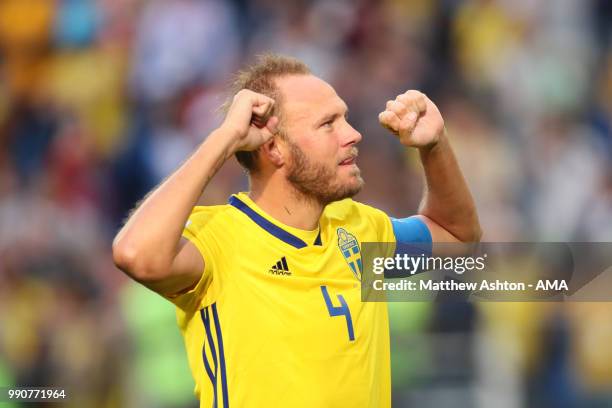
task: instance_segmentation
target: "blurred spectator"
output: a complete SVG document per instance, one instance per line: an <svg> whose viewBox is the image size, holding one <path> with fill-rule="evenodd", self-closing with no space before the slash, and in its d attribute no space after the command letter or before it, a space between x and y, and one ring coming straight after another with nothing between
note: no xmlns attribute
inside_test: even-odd
<svg viewBox="0 0 612 408"><path fill-rule="evenodd" d="M209 83L226 80L228 74L237 68L239 38L236 29L236 19L229 3L217 0L192 1L188 0L153 0L146 3L140 20L134 50L133 81L136 93L147 100L156 101L168 100L182 91L184 87L196 85L199 80Z"/></svg>

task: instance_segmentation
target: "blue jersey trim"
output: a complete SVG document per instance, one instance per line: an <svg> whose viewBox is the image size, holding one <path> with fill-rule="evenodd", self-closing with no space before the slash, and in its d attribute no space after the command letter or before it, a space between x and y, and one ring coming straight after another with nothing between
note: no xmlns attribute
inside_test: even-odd
<svg viewBox="0 0 612 408"><path fill-rule="evenodd" d="M210 328L210 321L207 307L200 310L201 319L204 325L205 330L211 352L213 359L215 370L214 375L206 356L205 342L202 349L202 355L206 372L212 384L213 390L213 408L217 408L217 393L216 384L217 362L216 352Z"/></svg>
<svg viewBox="0 0 612 408"><path fill-rule="evenodd" d="M220 368L221 378L221 382L223 394L223 408L229 408L228 393L228 388L226 374L226 369L225 362L223 341L221 328L217 311L216 305L214 302L212 305L213 317L215 325L216 330L219 349Z"/></svg>
<svg viewBox="0 0 612 408"><path fill-rule="evenodd" d="M320 230L319 232L316 239L315 240L313 245L323 246L322 245L321 234Z"/></svg>
<svg viewBox="0 0 612 408"><path fill-rule="evenodd" d="M292 234L284 230L266 219L259 214L242 201L235 196L231 196L228 203L241 211L254 221L258 225L272 235L286 243L300 249L307 246L306 242ZM315 245L319 245L315 240ZM320 237L317 238L320 243L320 238Z"/></svg>

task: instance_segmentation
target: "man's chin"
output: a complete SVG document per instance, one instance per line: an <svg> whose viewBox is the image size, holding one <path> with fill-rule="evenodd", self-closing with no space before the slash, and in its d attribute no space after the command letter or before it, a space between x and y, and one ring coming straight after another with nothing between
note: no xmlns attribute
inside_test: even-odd
<svg viewBox="0 0 612 408"><path fill-rule="evenodd" d="M356 174L356 175L352 176L350 182L341 187L336 190L337 194L332 201L338 201L343 199L350 198L354 196L360 192L363 187L364 182L360 175Z"/></svg>
<svg viewBox="0 0 612 408"><path fill-rule="evenodd" d="M352 184L352 189L350 190L355 192L350 196L352 196L356 194L362 189L364 185L364 181L361 175L359 168L356 168L356 169L351 175L350 183Z"/></svg>
<svg viewBox="0 0 612 408"><path fill-rule="evenodd" d="M359 176L358 175L358 179L353 189L351 189L350 194L349 196L352 197L359 193L362 189L364 185L364 180Z"/></svg>

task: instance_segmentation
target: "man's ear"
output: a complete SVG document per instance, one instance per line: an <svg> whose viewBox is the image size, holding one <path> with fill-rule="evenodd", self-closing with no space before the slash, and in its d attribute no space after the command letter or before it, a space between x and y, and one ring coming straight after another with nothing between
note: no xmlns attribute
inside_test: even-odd
<svg viewBox="0 0 612 408"><path fill-rule="evenodd" d="M283 142L276 136L271 138L259 148L261 154L277 168L282 167L285 163L284 151L283 146L279 145Z"/></svg>

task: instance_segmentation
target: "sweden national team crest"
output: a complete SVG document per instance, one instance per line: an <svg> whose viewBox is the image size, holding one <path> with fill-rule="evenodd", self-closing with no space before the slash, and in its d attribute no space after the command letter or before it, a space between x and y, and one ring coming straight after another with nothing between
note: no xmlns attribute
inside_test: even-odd
<svg viewBox="0 0 612 408"><path fill-rule="evenodd" d="M359 245L357 238L343 228L337 228L338 241L338 245L341 252L347 263L354 275L359 280L361 280L362 270L362 263Z"/></svg>

